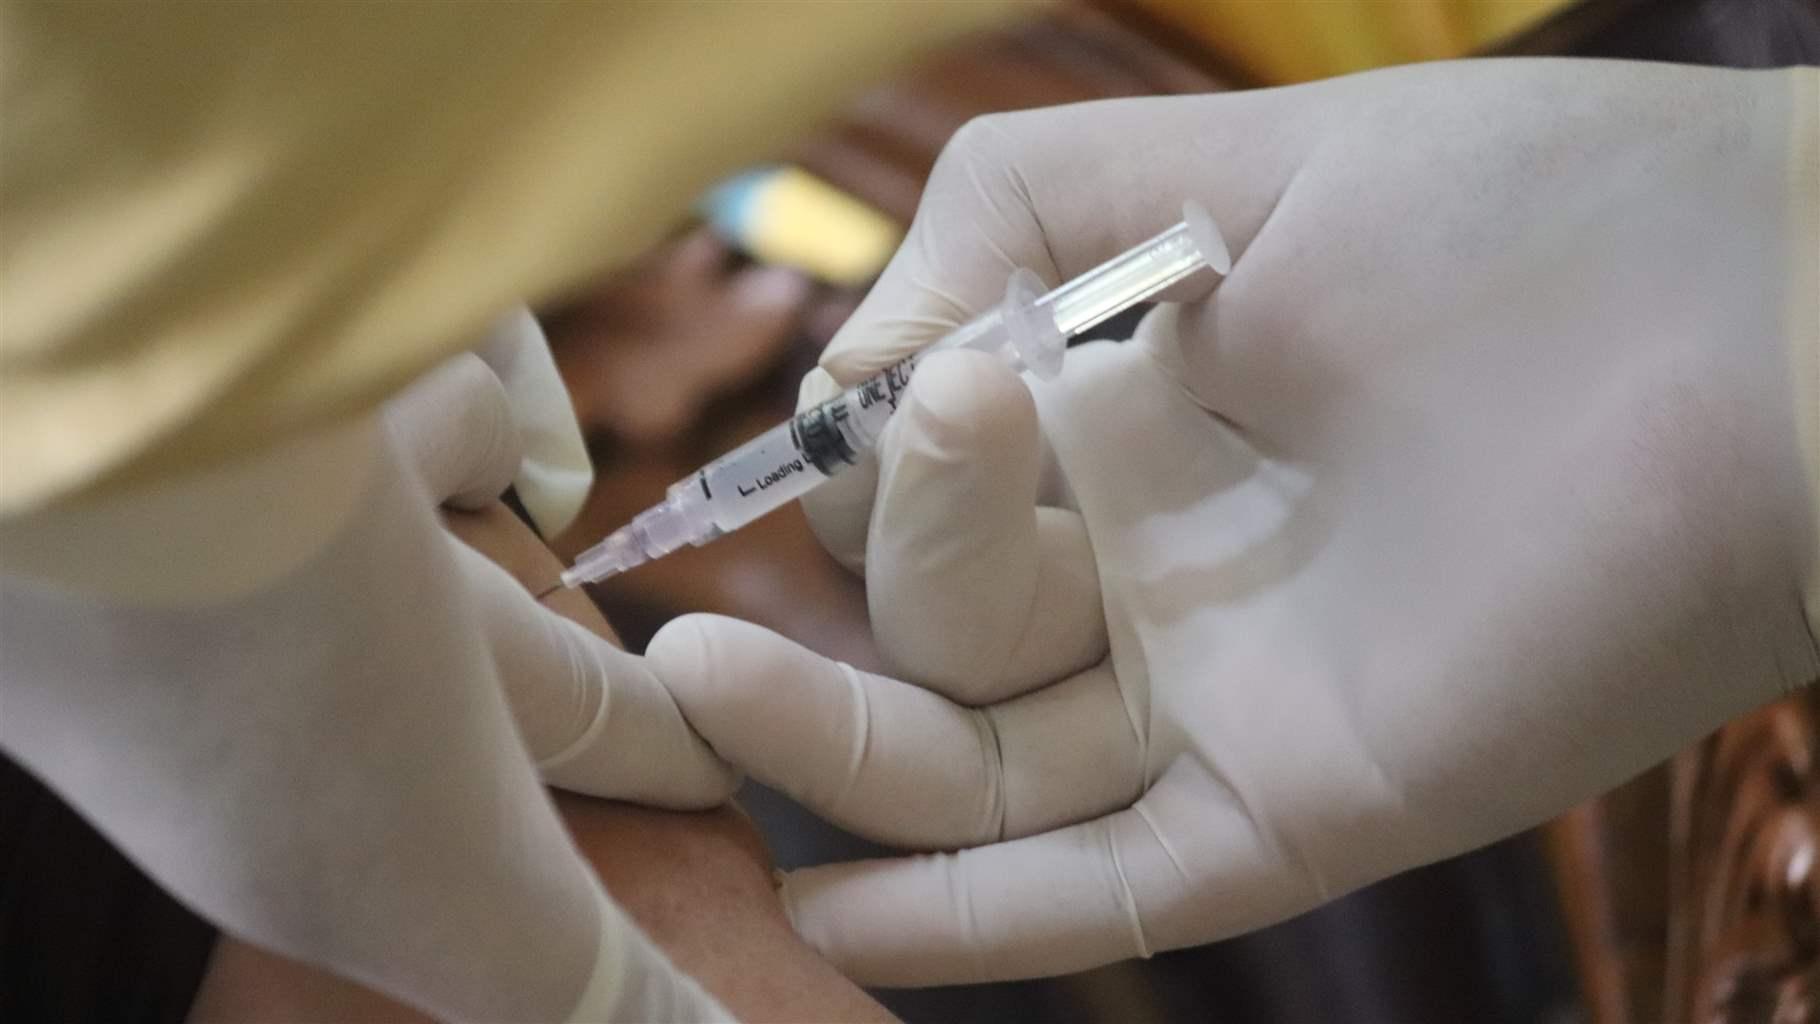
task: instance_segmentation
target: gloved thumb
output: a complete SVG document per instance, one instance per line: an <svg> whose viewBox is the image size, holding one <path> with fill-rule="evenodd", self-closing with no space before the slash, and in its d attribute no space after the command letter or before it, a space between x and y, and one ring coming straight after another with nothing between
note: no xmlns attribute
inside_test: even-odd
<svg viewBox="0 0 1820 1024"><path fill-rule="evenodd" d="M670 694L641 658L614 647L598 634L542 606L505 570L462 542L449 540L497 668L521 738L546 781L572 791L677 809L703 809L721 804L738 785L737 773L717 756L690 727Z"/></svg>

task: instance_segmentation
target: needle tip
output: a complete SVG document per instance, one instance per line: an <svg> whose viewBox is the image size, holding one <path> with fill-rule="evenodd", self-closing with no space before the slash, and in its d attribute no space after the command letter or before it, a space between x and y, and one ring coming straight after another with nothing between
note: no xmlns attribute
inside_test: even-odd
<svg viewBox="0 0 1820 1024"><path fill-rule="evenodd" d="M563 584L558 580L535 594L534 599L539 601L561 589Z"/></svg>

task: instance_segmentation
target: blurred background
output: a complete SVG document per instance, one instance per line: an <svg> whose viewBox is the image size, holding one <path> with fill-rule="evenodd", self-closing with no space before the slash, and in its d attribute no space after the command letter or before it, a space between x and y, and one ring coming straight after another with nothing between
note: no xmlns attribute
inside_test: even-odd
<svg viewBox="0 0 1820 1024"><path fill-rule="evenodd" d="M975 114L1109 97L1216 91L1280 84L1405 61L1493 54L1574 54L1758 67L1820 61L1820 0L1279 0L1098 0L1040 7L1014 27L929 54L909 74L850 100L841 116L802 138L780 140L775 164L753 168L703 197L700 216L629 268L541 311L601 472L586 512L556 546L568 558L661 497L668 483L793 412L797 383L880 269L914 211L923 181L948 136ZM1820 1019L1820 899L1812 875L1820 829L1815 695L1804 692L1740 720L1628 784L1528 834L1396 877L1291 921L1241 938L1064 978L1017 984L879 993L906 1020L1530 1022L1793 1021ZM883 669L865 621L863 586L822 554L793 505L743 532L595 587L592 594L635 650L675 614L710 611L751 619L860 667ZM780 796L751 785L742 795L786 867L883 852L818 822ZM1128 316L1099 330L1116 338L1135 321Z"/></svg>

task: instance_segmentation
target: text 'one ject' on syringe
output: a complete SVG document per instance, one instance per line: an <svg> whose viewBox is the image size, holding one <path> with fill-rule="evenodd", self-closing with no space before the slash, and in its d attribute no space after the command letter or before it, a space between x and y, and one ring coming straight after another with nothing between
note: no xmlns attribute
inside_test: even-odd
<svg viewBox="0 0 1820 1024"><path fill-rule="evenodd" d="M1045 294L1036 275L1024 269L1011 275L1003 304L843 393L803 412L712 462L669 488L666 498L582 554L561 577L561 587L602 580L691 544L696 547L740 528L795 499L859 461L874 446L909 383L918 360L929 351L965 348L1001 354L1013 367L1047 379L1059 372L1068 339L1180 282L1204 266L1224 275L1231 263L1219 228L1202 208L1187 203L1182 222Z"/></svg>

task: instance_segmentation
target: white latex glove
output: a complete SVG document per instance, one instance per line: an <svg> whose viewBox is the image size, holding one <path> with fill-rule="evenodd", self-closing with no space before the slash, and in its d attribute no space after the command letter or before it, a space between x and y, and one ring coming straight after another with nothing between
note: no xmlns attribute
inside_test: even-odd
<svg viewBox="0 0 1820 1024"><path fill-rule="evenodd" d="M579 423L543 329L528 308L519 307L496 322L474 351L499 380L519 440L520 456L512 480L518 499L545 538L554 537L568 527L582 508L593 481L593 470Z"/></svg>
<svg viewBox="0 0 1820 1024"><path fill-rule="evenodd" d="M1790 215L1820 170L1791 148L1792 94L1807 102L1801 145L1812 147L1814 73L1744 73L1640 64L1535 60L1424 65L1268 92L1100 103L985 118L963 131L939 162L905 246L805 387L806 402L892 361L995 302L1014 266L1064 280L1168 225L1186 198L1211 209L1238 261L1210 298L1155 309L1132 342L1074 349L1060 380L1029 393L991 360L965 353L928 357L882 442L881 470L832 482L809 505L817 530L850 565L863 563L877 638L904 682L837 665L754 626L701 616L672 623L650 645L650 662L718 752L851 830L936 854L817 867L789 875L784 895L802 933L858 981L896 986L1050 974L1214 939L1270 923L1385 875L1514 833L1628 777L1734 715L1813 678L1818 662L1800 596L1814 564L1813 515L1797 441L1790 335L1820 326L1785 320L1817 240Z"/></svg>
<svg viewBox="0 0 1820 1024"><path fill-rule="evenodd" d="M723 802L737 785L737 777L687 725L672 698L640 658L615 647L590 630L540 605L509 572L451 538L456 565L476 603L490 650L521 735L546 782L572 791L680 809L703 809ZM439 503L455 509L476 509L494 502L522 468L522 443L513 407L491 363L464 353L439 366L388 403L384 418L430 493Z"/></svg>
<svg viewBox="0 0 1820 1024"><path fill-rule="evenodd" d="M496 405L468 399L499 383L476 358L449 363L391 409L392 433L370 418L279 445L253 458L0 522L0 746L48 783L166 889L227 932L374 987L447 1020L727 1020L727 1012L664 958L608 899L563 830L512 726L502 680L525 740L544 758L568 758L551 776L588 789L700 807L724 798L732 778L691 735L638 661L544 612L515 582L441 529L430 496L484 496L509 475L515 445ZM450 447L427 445L430 412L447 413Z"/></svg>

